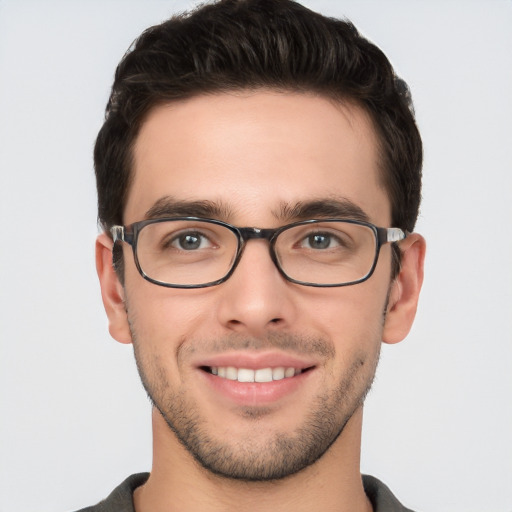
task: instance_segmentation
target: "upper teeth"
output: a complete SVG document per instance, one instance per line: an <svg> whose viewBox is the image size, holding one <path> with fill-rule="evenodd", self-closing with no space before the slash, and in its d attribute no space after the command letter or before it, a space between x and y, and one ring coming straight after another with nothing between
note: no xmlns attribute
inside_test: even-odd
<svg viewBox="0 0 512 512"><path fill-rule="evenodd" d="M285 368L285 367L255 369L237 368L229 366L227 367L211 367L212 374L231 380L236 380L240 382L259 382L261 383L274 381L294 376L301 373L301 369L296 369L292 367Z"/></svg>

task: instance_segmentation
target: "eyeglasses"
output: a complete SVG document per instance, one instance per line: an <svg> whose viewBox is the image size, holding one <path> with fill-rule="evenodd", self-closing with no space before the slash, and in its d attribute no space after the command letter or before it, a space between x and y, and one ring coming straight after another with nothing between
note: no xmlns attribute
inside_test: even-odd
<svg viewBox="0 0 512 512"><path fill-rule="evenodd" d="M367 280L374 272L382 244L403 240L407 236L400 228L382 228L366 222L352 220L330 219L300 221L276 229L240 228L218 220L189 217L151 219L134 223L128 226L114 226L110 229L114 243L121 241L131 244L137 269L143 278L157 285L175 288L199 288L217 285L227 280L233 273L242 256L246 243L252 239L266 239L269 243L270 257L284 278L300 285L320 287L335 287L351 285Z"/></svg>

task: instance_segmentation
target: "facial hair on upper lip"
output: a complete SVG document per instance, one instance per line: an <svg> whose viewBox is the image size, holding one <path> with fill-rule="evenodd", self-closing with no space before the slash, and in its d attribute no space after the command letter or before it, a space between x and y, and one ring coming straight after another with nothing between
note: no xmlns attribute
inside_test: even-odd
<svg viewBox="0 0 512 512"><path fill-rule="evenodd" d="M284 333L267 333L266 337L260 338L250 337L233 334L218 339L201 341L195 340L185 340L177 349L177 356L178 364L183 361L188 359L198 352L205 354L212 355L221 354L230 351L235 350L239 352L249 351L254 352L261 352L265 350L275 350L299 356L315 356L323 360L333 359L335 355L335 349L332 343L327 340L316 337L311 337L292 335Z"/></svg>

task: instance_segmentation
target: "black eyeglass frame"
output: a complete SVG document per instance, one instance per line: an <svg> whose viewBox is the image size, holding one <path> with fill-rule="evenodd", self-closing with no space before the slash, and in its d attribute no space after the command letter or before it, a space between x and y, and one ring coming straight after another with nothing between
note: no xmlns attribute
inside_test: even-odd
<svg viewBox="0 0 512 512"><path fill-rule="evenodd" d="M153 284L170 288L193 289L215 286L224 282L233 274L240 260L247 242L252 239L266 239L269 243L269 251L271 259L283 277L290 282L305 286L328 288L354 285L368 280L373 274L377 264L381 247L386 244L401 241L407 237L407 233L399 228L390 228L378 227L368 222L358 220L333 218L323 219L313 219L296 222L272 229L266 229L251 227L237 227L219 220L188 216L183 217L171 217L151 219L136 222L126 226L115 225L110 230L114 244L119 241L129 244L132 248L136 268L142 277ZM225 276L217 280L201 284L187 285L166 283L154 279L147 275L141 267L137 255L137 242L140 231L147 225L169 221L197 221L219 225L228 229L236 235L238 241L237 252L230 269ZM276 254L275 245L277 237L283 232L296 226L331 222L341 222L364 226L370 229L374 234L376 242L373 263L368 273L360 279L346 283L322 284L296 280L287 275L281 267Z"/></svg>

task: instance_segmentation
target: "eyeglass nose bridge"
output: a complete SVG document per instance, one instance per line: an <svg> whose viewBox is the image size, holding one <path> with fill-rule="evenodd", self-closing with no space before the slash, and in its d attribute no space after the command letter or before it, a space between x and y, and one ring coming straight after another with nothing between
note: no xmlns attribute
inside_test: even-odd
<svg viewBox="0 0 512 512"><path fill-rule="evenodd" d="M241 241L237 256L230 271L227 276L223 279L226 280L233 274L239 263L245 250L246 242L253 239L258 239L267 240L269 243L269 252L271 260L277 268L281 275L287 279L290 279L288 277L279 264L276 253L275 254L274 244L276 236L283 230L279 228L275 229L266 229L251 227L246 227L242 228L237 228Z"/></svg>
<svg viewBox="0 0 512 512"><path fill-rule="evenodd" d="M237 228L243 241L246 242L252 239L264 239L270 242L272 241L279 229L264 229L252 227L246 227L242 228Z"/></svg>

